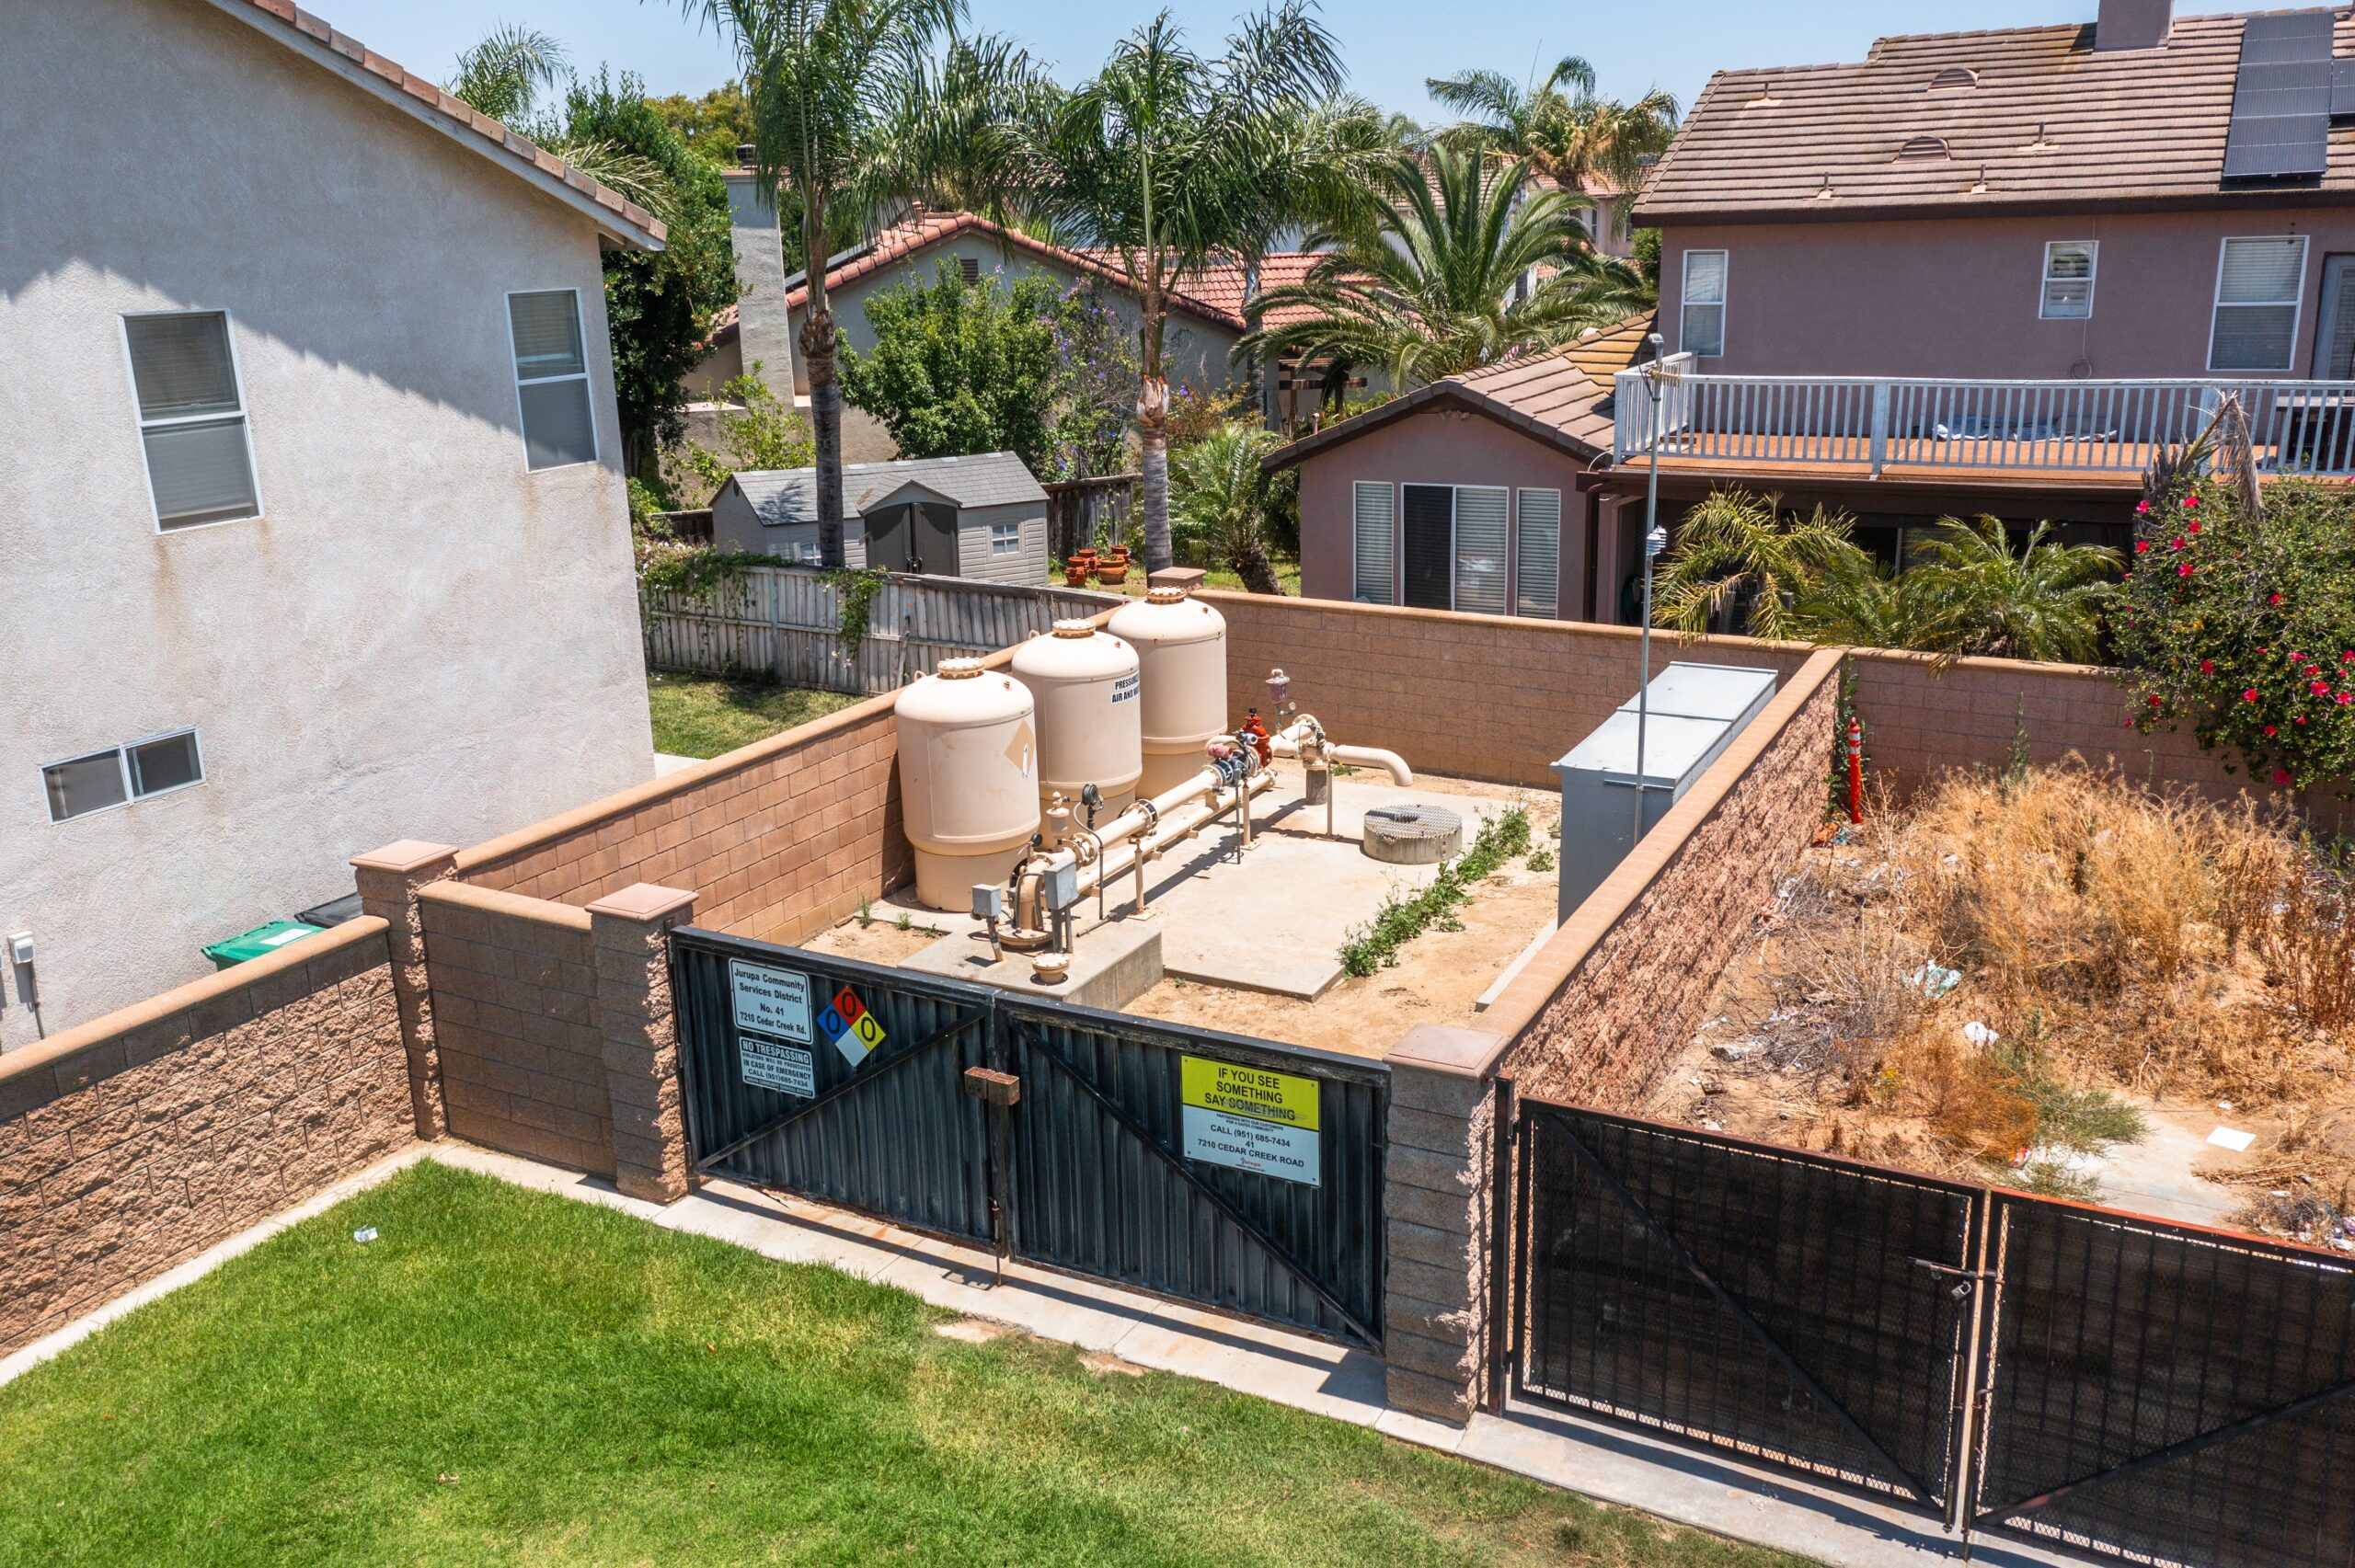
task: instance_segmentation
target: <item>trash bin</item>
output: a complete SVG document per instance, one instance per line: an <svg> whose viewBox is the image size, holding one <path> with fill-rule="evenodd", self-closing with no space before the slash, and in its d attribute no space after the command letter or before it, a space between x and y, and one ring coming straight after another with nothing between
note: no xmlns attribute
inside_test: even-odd
<svg viewBox="0 0 2355 1568"><path fill-rule="evenodd" d="M319 928L330 928L362 917L363 912L360 893L354 891L305 910L298 910L292 919L295 921Z"/></svg>
<svg viewBox="0 0 2355 1568"><path fill-rule="evenodd" d="M219 943L206 945L200 950L221 970L269 954L304 937L320 931L322 927L297 921L278 919Z"/></svg>

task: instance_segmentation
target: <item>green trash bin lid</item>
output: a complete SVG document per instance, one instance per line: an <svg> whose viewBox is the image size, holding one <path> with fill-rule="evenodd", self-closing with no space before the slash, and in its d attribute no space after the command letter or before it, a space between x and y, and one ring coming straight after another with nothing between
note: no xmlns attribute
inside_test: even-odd
<svg viewBox="0 0 2355 1568"><path fill-rule="evenodd" d="M202 954L214 962L217 969L224 969L251 959L265 956L278 949L325 928L293 920L276 920L231 938L201 948Z"/></svg>

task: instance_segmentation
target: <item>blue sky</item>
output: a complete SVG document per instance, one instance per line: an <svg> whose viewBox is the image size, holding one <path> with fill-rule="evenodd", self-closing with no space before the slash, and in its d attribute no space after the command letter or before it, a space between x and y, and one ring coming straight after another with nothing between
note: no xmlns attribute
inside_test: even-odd
<svg viewBox="0 0 2355 1568"><path fill-rule="evenodd" d="M1812 0L1764 5L1736 0L1650 0L1650 4L1568 5L1508 0L1327 0L1324 16L1341 40L1356 87L1388 107L1423 118L1436 118L1420 85L1426 77L1481 64L1525 76L1537 63L1577 52L1596 64L1604 92L1624 97L1660 85L1688 105L1713 69L1856 60L1878 35L2089 20L2097 0ZM411 69L446 80L454 54L499 20L533 25L565 40L578 66L603 62L638 71L652 92L698 92L732 74L716 40L661 0L304 0L334 25ZM975 27L1012 34L1048 60L1065 81L1082 76L1115 40L1157 8L1142 0L971 0ZM1170 10L1204 43L1221 38L1243 0L1171 0ZM2189 4L2178 2L2181 13L2254 7Z"/></svg>

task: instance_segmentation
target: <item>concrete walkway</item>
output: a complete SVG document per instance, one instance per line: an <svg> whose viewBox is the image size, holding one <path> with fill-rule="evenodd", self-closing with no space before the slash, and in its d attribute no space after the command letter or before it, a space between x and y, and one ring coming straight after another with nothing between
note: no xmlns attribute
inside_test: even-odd
<svg viewBox="0 0 2355 1568"><path fill-rule="evenodd" d="M1150 1368L1194 1377L1722 1535L1810 1557L1839 1568L1913 1568L1959 1558L1956 1544L1932 1523L1864 1498L1745 1464L1735 1456L1668 1444L1636 1431L1518 1404L1501 1418L1481 1415L1462 1430L1388 1409L1377 1356L1086 1279L1009 1264L1000 1284L990 1254L777 1194L718 1180L667 1208L625 1196L600 1179L452 1141L409 1150L221 1245L67 1328L0 1361L1 1384L128 1311L422 1158L632 1214L658 1225L740 1245L778 1261L821 1265L909 1291L936 1306ZM1981 1537L1972 1558L1998 1568L2049 1568L2078 1560L2004 1540Z"/></svg>

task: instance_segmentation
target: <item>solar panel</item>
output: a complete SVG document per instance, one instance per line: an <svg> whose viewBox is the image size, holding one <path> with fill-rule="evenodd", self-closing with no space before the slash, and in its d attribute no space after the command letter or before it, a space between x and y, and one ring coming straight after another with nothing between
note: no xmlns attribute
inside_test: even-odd
<svg viewBox="0 0 2355 1568"><path fill-rule="evenodd" d="M2355 60L2335 60L2332 63L2330 119L2335 122L2355 118Z"/></svg>
<svg viewBox="0 0 2355 1568"><path fill-rule="evenodd" d="M2223 174L2225 182L2284 180L2315 177L2326 172L2328 128L2336 98L2333 46L2334 12L2316 10L2251 16L2245 22Z"/></svg>

